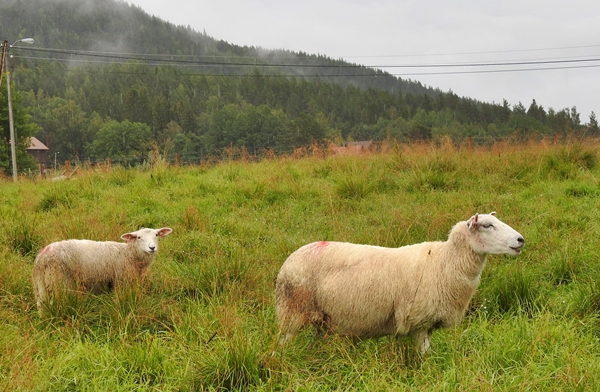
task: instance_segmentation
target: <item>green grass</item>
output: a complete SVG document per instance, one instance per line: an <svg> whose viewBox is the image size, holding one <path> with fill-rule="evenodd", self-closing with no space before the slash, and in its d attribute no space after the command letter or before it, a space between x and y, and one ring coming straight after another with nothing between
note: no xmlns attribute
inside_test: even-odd
<svg viewBox="0 0 600 392"><path fill-rule="evenodd" d="M170 167L161 161L135 169L113 168L110 172L81 171L71 180L60 182L21 180L17 185L8 179L1 181L0 215L0 390L21 391L289 391L406 390L410 391L529 390L600 390L600 201L600 168L595 140L555 146L546 144L498 146L470 151L448 145L397 146L392 150L357 156L280 158L251 163L231 161L196 167ZM461 326L433 333L432 351L421 357L408 339L389 337L358 342L336 336L320 339L308 329L283 348L278 348L274 303L274 279L285 258L301 245L318 240L337 240L393 247L429 240L444 240L453 224L474 214L491 212L526 236L526 248L519 257L490 256L480 286ZM49 242L70 238L118 241L121 234L143 227L173 227L174 233L161 240L159 254L144 285L109 294L74 296L54 304L43 318L37 314L30 279L35 253Z"/></svg>

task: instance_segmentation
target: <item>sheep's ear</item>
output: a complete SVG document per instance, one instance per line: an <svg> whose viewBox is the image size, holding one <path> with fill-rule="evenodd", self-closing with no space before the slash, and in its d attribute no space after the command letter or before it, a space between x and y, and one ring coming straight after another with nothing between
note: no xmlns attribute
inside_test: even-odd
<svg viewBox="0 0 600 392"><path fill-rule="evenodd" d="M120 238L128 242L132 241L136 239L137 239L137 235L136 235L132 233L125 233L127 234L123 234Z"/></svg>
<svg viewBox="0 0 600 392"><path fill-rule="evenodd" d="M492 213L491 211L489 215L496 216L496 211L493 211Z"/></svg>
<svg viewBox="0 0 600 392"><path fill-rule="evenodd" d="M467 225L469 229L475 229L478 225L478 214L476 214L470 218L467 222Z"/></svg>
<svg viewBox="0 0 600 392"><path fill-rule="evenodd" d="M157 230L157 235L161 237L165 237L166 236L172 232L172 229L170 228L162 228Z"/></svg>

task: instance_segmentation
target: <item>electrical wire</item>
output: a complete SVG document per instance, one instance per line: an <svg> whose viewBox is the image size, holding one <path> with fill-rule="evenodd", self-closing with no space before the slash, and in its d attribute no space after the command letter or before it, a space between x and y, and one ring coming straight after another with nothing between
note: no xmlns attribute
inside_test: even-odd
<svg viewBox="0 0 600 392"><path fill-rule="evenodd" d="M122 54L107 52L98 52L57 49L35 48L19 48L24 50L52 53L56 53L114 59L135 60L144 60L158 63L183 64L189 64L197 66L209 65L210 66L234 66L245 67L249 66L254 67L258 66L267 67L283 67L318 68L364 68L364 65L348 64L325 65L323 64L279 64L267 63L263 64L255 63L239 63L208 61L186 60L163 59L164 54L160 56L149 54ZM492 62L430 64L369 65L369 68L443 68L468 67L486 67L509 66L534 65L591 62L595 62L600 61L600 57L596 57L592 58L586 58L522 61Z"/></svg>
<svg viewBox="0 0 600 392"><path fill-rule="evenodd" d="M52 61L67 63L106 64L125 64L131 61L142 61L148 66L166 66L196 68L209 67L218 67L223 69L236 68L271 68L314 69L337 70L337 74L327 72L321 73L267 74L262 77L303 77L307 78L322 77L401 77L498 73L523 72L595 68L600 65L591 63L600 62L600 56L593 56L589 58L570 58L493 62L431 63L399 64L384 65L332 64L308 64L300 62L279 64L275 63L258 63L256 57L254 62L240 62L214 61L215 58L237 60L248 57L240 56L205 56L109 52L27 47L19 47L19 51L25 51L67 55L72 58L43 57L35 56L14 56L22 59ZM559 50L581 48L596 48L600 45L587 45L556 48L546 48L527 50L532 51ZM248 74L215 73L211 72L209 76L237 77L252 76ZM467 52L461 54L477 54L518 52L522 50L513 50L509 51ZM349 73L340 71L352 69L371 70L376 73ZM299 56L294 59L302 61L312 60L323 61L321 57L309 57ZM147 72L107 71L114 74L150 74ZM426 72L417 72L416 69L449 69L444 71ZM450 70L457 68L484 68L460 71ZM397 72L398 69L408 70L405 72ZM190 76L199 76L195 74L186 74ZM572 64L558 67L561 64Z"/></svg>
<svg viewBox="0 0 600 392"><path fill-rule="evenodd" d="M321 73L285 75L261 75L264 77L335 77L378 77L393 76L397 77L439 75L446 75L498 73L557 70L598 68L600 64L592 65L578 65L555 67L538 67L502 69L473 70L461 71L421 72L407 72L397 73L384 71L379 74L357 74L345 73L333 74ZM190 64L172 63L163 63L147 62L146 65L151 66L156 66L160 65L184 67L211 66L230 67L251 66L255 68L266 67L270 65L258 64L251 64L212 63ZM14 56L22 59L52 61L66 63L72 63L76 62L90 64L115 64L115 61L85 60L87 59L60 59L48 57L18 56ZM600 59L580 59L575 60L551 62L511 63L512 66L516 65L569 63L589 61L600 61ZM102 71L105 73L120 74L153 74L149 72ZM227 74L211 73L211 76L251 76L253 75ZM284 67L305 68L315 67L299 64L294 65L289 64ZM396 68L399 66L379 66L380 71L389 68ZM320 66L316 68L323 68L338 69L341 67L335 66ZM121 58L121 60L140 60L136 58ZM128 64L124 61L116 64ZM356 66L352 68L360 68Z"/></svg>
<svg viewBox="0 0 600 392"><path fill-rule="evenodd" d="M524 52L528 53L532 52L549 51L571 49L579 49L600 48L600 44L596 44L592 45L567 46L561 47L540 48L526 49L516 49L508 50L486 51L464 52L435 53L429 54L403 54L389 55L347 56L341 56L344 58L378 58L411 57L431 57L446 56L469 55L490 54L513 53L519 53Z"/></svg>

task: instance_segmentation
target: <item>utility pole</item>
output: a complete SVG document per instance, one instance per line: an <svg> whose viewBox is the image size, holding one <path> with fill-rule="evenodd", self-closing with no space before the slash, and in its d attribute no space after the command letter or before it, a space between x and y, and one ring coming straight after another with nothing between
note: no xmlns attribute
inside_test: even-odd
<svg viewBox="0 0 600 392"><path fill-rule="evenodd" d="M14 182L18 181L17 167L16 154L16 140L14 128L11 91L10 80L10 70L8 67L8 58L5 58L6 71L7 85L7 93L9 121L11 151L12 173Z"/></svg>
<svg viewBox="0 0 600 392"><path fill-rule="evenodd" d="M30 44L34 43L34 38L25 38L16 41L12 45L8 45L7 40L3 41L2 67L1 69L6 69L7 86L7 94L9 118L10 142L13 180L17 183L18 177L17 172L16 151L16 147L17 141L16 141L13 118L12 101L11 93L10 72L8 61L8 55L9 49L17 43L22 42ZM0 81L1 79L1 70L0 71Z"/></svg>
<svg viewBox="0 0 600 392"><path fill-rule="evenodd" d="M8 43L7 41L3 41L2 46L2 55L0 59L0 86L1 88L2 80L2 75L4 68L5 59L8 51Z"/></svg>

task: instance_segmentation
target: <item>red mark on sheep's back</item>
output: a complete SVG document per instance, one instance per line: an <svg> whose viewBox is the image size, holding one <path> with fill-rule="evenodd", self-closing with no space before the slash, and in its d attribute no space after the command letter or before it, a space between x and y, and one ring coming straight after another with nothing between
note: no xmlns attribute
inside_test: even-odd
<svg viewBox="0 0 600 392"><path fill-rule="evenodd" d="M318 241L320 242L316 242L312 243L311 247L314 252L319 252L329 245L329 242L325 241Z"/></svg>

